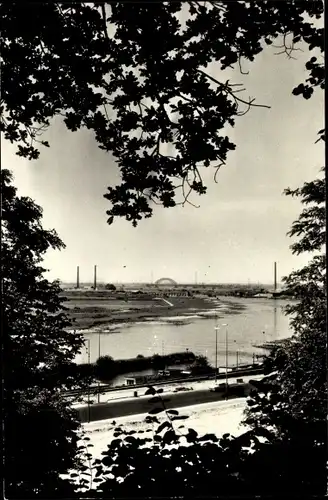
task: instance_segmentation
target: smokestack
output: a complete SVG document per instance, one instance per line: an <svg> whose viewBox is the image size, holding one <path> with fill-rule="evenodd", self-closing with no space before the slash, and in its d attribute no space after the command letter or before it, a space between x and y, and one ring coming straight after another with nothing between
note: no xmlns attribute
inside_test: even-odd
<svg viewBox="0 0 328 500"><path fill-rule="evenodd" d="M95 265L94 268L94 290L96 290L97 286L97 265Z"/></svg>
<svg viewBox="0 0 328 500"><path fill-rule="evenodd" d="M79 277L79 266L77 266L77 278L76 283L76 287L78 290L80 286Z"/></svg>
<svg viewBox="0 0 328 500"><path fill-rule="evenodd" d="M276 293L277 289L277 264L278 263L274 262L274 290Z"/></svg>

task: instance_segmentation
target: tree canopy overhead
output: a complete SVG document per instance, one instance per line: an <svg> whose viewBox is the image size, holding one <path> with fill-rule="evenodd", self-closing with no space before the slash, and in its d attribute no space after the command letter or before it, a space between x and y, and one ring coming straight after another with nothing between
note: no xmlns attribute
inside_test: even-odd
<svg viewBox="0 0 328 500"><path fill-rule="evenodd" d="M208 66L213 64L222 70L239 66L242 74L242 60L253 61L266 45L278 45L277 51L291 57L299 44L305 43L310 50L324 50L323 30L315 23L323 14L323 2L303 0L283 2L268 1L256 2L235 1L127 3L123 2L97 3L1 4L0 11L3 20L1 48L2 77L1 126L5 138L17 144L19 155L35 160L39 156L38 143L49 146L40 135L50 124L53 117L61 114L68 129L74 131L83 126L93 130L99 147L113 154L121 174L121 184L109 188L105 195L112 207L107 211L109 224L117 216L124 217L135 225L144 217L151 217L153 202L168 208L187 201L191 192L202 194L206 192L201 169L211 167L215 172L226 163L228 153L236 147L229 139L229 127L233 127L236 119L258 103L247 96L241 84L214 77L209 73ZM293 90L294 94L309 98L317 86L324 87L324 66L315 54L306 62L307 78Z"/></svg>

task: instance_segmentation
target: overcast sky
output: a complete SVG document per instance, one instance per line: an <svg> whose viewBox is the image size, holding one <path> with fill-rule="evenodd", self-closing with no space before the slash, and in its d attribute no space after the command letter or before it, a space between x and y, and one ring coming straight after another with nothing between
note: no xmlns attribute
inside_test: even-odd
<svg viewBox="0 0 328 500"><path fill-rule="evenodd" d="M71 282L76 280L76 266L80 265L80 281L92 281L93 267L97 263L99 280L110 282L146 282L168 276L179 282L194 282L196 271L198 282L249 282L273 283L273 262L278 261L278 278L301 266L308 260L307 256L293 257L289 248L291 240L285 235L301 209L299 202L282 194L285 187L297 187L317 176L325 158L322 144L314 144L318 130L323 127L323 95L318 92L308 101L291 95L292 88L304 80L304 62L309 54L297 52L297 61L274 55L275 49L270 47L260 54L255 63L245 65L250 75L242 75L237 71L232 75L234 83L244 83L247 89L245 96L256 97L256 102L269 105L271 109L254 108L246 115L237 119L237 124L229 136L238 147L228 157L227 165L220 170L217 185L212 181L213 171L203 174L208 186L208 195L191 198L200 208L188 206L169 209L156 208L152 218L141 222L135 229L126 220L117 220L111 227L106 224L106 210L110 206L103 196L107 186L119 182L118 171L111 155L100 150L90 131L69 132L56 118L47 135L51 145L50 149L42 148L39 160L30 162L15 155L15 148L8 142L2 141L2 167L13 171L20 194L29 196L44 208L44 227L55 228L66 245L65 251L48 252L45 261L49 277ZM216 77L224 78L217 70Z"/></svg>

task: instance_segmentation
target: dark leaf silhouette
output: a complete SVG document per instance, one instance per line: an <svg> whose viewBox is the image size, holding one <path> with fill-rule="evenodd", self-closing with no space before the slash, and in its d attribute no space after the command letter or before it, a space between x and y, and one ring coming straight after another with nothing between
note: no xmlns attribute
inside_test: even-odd
<svg viewBox="0 0 328 500"><path fill-rule="evenodd" d="M211 433L207 434L206 434L198 438L200 442L201 441L208 441L208 440L213 442L217 442L219 441L217 437L213 434L209 434Z"/></svg>
<svg viewBox="0 0 328 500"><path fill-rule="evenodd" d="M156 433L160 433L163 430L168 427L170 427L170 423L167 421L165 421L161 424L160 425L156 431Z"/></svg>
<svg viewBox="0 0 328 500"><path fill-rule="evenodd" d="M169 409L168 411L167 409L167 413L171 415L178 415L179 413L178 411L173 409Z"/></svg>
<svg viewBox="0 0 328 500"><path fill-rule="evenodd" d="M156 394L156 391L154 387L150 387L146 390L145 395L149 395L149 394L153 395Z"/></svg>

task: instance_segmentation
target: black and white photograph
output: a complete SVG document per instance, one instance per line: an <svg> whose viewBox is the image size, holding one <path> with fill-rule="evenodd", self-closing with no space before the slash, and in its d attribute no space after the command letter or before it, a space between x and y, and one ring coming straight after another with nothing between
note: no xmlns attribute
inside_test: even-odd
<svg viewBox="0 0 328 500"><path fill-rule="evenodd" d="M9 500L168 498L318 498L327 495L327 349L326 238L324 1L320 0L254 0L150 1L92 2L2 2L0 48L1 200L1 281L3 494Z"/></svg>

